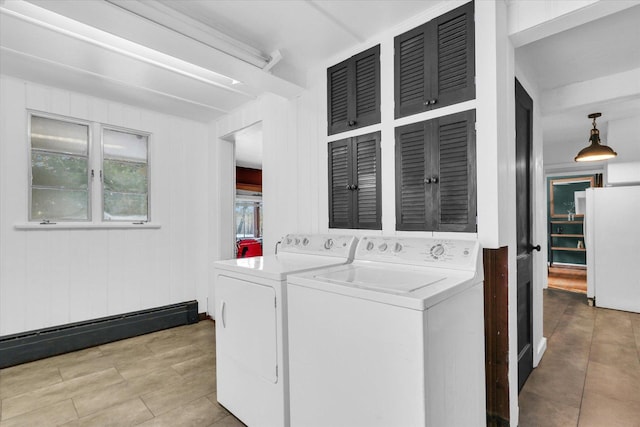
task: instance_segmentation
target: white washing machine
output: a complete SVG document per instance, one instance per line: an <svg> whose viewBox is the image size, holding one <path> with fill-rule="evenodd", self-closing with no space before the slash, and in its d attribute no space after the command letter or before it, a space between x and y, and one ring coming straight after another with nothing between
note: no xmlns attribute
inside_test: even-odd
<svg viewBox="0 0 640 427"><path fill-rule="evenodd" d="M485 396L483 288L483 272L478 241L473 240L409 238L364 237L359 240L353 263L320 271L289 275L287 289L288 297L290 401L291 425L309 427L336 427L485 426Z"/></svg>
<svg viewBox="0 0 640 427"><path fill-rule="evenodd" d="M215 262L214 284L215 290L217 400L248 426L289 426L287 346L286 278L288 274L344 264L352 260L357 240L351 236L317 235L287 235L283 240L276 255Z"/></svg>

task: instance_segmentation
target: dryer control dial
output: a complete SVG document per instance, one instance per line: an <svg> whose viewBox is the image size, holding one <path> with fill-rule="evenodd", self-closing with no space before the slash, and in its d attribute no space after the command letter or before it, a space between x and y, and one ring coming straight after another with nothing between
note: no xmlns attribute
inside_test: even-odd
<svg viewBox="0 0 640 427"><path fill-rule="evenodd" d="M324 244L324 248L328 250L332 248L334 244L334 240L330 238L326 240Z"/></svg>
<svg viewBox="0 0 640 427"><path fill-rule="evenodd" d="M394 245L393 252L397 253L401 252L403 248L401 244L399 243L397 243Z"/></svg>
<svg viewBox="0 0 640 427"><path fill-rule="evenodd" d="M373 250L373 249L375 245L372 241L369 241L366 245L366 250L369 251Z"/></svg>
<svg viewBox="0 0 640 427"><path fill-rule="evenodd" d="M446 252L446 251L445 247L441 244L437 244L433 246L432 246L430 250L431 255L434 259L438 259L442 257Z"/></svg>
<svg viewBox="0 0 640 427"><path fill-rule="evenodd" d="M386 251L387 247L388 247L387 243L383 243L378 246L378 249L382 252Z"/></svg>

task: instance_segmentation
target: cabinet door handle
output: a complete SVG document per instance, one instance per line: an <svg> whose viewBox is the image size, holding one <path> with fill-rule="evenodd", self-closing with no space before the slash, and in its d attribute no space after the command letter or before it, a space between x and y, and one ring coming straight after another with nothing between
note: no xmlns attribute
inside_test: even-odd
<svg viewBox="0 0 640 427"><path fill-rule="evenodd" d="M359 189L358 186L359 185L352 185L352 189L353 191L357 191Z"/></svg>
<svg viewBox="0 0 640 427"><path fill-rule="evenodd" d="M424 183L429 184L431 183L431 178L427 177L428 178L424 178Z"/></svg>
<svg viewBox="0 0 640 427"><path fill-rule="evenodd" d="M348 121L348 126L350 126L351 127L356 125L356 121L355 120L352 120Z"/></svg>
<svg viewBox="0 0 640 427"><path fill-rule="evenodd" d="M539 252L541 251L541 246L539 244L534 246L535 245L529 244L529 250L531 253L534 249L535 250Z"/></svg>
<svg viewBox="0 0 640 427"><path fill-rule="evenodd" d="M431 101L430 99L430 104L432 104L432 105L437 103L437 99L432 99Z"/></svg>
<svg viewBox="0 0 640 427"><path fill-rule="evenodd" d="M221 319L222 327L225 328L226 328L225 312L226 304L224 300L221 303L221 307L220 311L221 315Z"/></svg>
<svg viewBox="0 0 640 427"><path fill-rule="evenodd" d="M432 177L431 181L433 182L431 183L438 183L438 178L439 177L436 176Z"/></svg>
<svg viewBox="0 0 640 427"><path fill-rule="evenodd" d="M345 189L350 190L352 190L352 186L348 184L349 185L346 185Z"/></svg>

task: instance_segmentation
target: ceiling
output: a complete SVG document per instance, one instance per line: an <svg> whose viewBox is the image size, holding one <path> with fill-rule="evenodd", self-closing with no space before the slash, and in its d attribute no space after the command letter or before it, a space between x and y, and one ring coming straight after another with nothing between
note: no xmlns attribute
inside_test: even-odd
<svg viewBox="0 0 640 427"><path fill-rule="evenodd" d="M607 144L607 128L610 121L640 116L640 92L631 86L640 87L640 2L635 2L635 6L539 40L516 49L516 62L532 76L541 93L541 110L543 117L543 137L545 149L560 144L574 147L567 152L575 155L579 149L587 145L591 123L587 115L594 112L601 112L603 116L598 119L598 127L601 131L603 143ZM572 156L560 162L573 162ZM545 159L546 164L557 159ZM574 103L567 100L575 97Z"/></svg>
<svg viewBox="0 0 640 427"><path fill-rule="evenodd" d="M297 0L84 0L0 0L0 72L10 75L205 122L210 122L268 91L291 99L304 91L308 70L365 42L375 35L440 4L440 0ZM589 126L587 114L596 111L603 112L598 124L605 138L608 121L640 114L640 96L614 96L608 88L622 85L613 77L640 69L640 1L638 5L516 48L516 61L539 88L545 147L572 141L576 144L586 143ZM570 91L590 94L587 100L566 105L557 101ZM634 73L625 77L633 81Z"/></svg>

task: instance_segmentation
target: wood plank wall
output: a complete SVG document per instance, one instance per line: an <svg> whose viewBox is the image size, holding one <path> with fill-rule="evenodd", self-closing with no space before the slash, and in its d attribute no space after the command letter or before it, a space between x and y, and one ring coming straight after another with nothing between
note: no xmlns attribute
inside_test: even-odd
<svg viewBox="0 0 640 427"><path fill-rule="evenodd" d="M209 132L205 124L82 94L2 76L0 80L0 105L2 113L0 158L0 336L161 306L195 299L199 300L199 311L205 311L207 305L209 252L208 229L211 220L207 195L215 190L209 188L208 171ZM28 221L29 142L27 136L28 109L150 132L151 205L151 221L161 225L160 229L15 230L14 225Z"/></svg>
<svg viewBox="0 0 640 427"><path fill-rule="evenodd" d="M485 278L484 292L485 314L485 361L487 408L487 426L494 427L509 426L509 383L508 378L509 362L508 358L509 354L508 307L508 247L504 247L497 249L483 249L483 258Z"/></svg>

